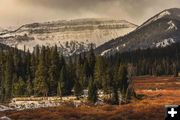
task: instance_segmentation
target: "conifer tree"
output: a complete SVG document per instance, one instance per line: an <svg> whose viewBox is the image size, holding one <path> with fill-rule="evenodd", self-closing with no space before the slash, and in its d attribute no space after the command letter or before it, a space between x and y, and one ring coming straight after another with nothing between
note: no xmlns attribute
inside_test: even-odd
<svg viewBox="0 0 180 120"><path fill-rule="evenodd" d="M103 66L102 58L101 57L97 57L95 67L94 73L95 71L94 75L94 79L96 83L98 88L101 89L102 87L103 77L106 77L104 76L103 76L103 72L105 72L105 70Z"/></svg>
<svg viewBox="0 0 180 120"><path fill-rule="evenodd" d="M80 80L76 80L75 82L74 89L74 94L77 98L78 100L80 96L81 96L83 92L83 87L79 81Z"/></svg>
<svg viewBox="0 0 180 120"><path fill-rule="evenodd" d="M34 94L33 88L33 84L30 78L31 77L28 77L27 84L27 95L30 96Z"/></svg>
<svg viewBox="0 0 180 120"><path fill-rule="evenodd" d="M52 50L51 56L50 60L51 58L51 62L50 66L48 74L49 72L49 81L48 79L49 87L49 95L53 96L57 95L57 91L56 87L57 89L57 84L59 77L60 66L59 63L59 55L57 50L57 46L55 46Z"/></svg>
<svg viewBox="0 0 180 120"><path fill-rule="evenodd" d="M76 67L76 76L77 80L81 83L80 84L84 86L86 84L85 81L86 83L85 79L85 75L83 71L83 65L79 62L77 62Z"/></svg>
<svg viewBox="0 0 180 120"><path fill-rule="evenodd" d="M31 55L30 66L29 70L30 68L30 74L29 75L31 80L34 80L35 77L36 67L37 69L36 64L36 57L34 51Z"/></svg>
<svg viewBox="0 0 180 120"><path fill-rule="evenodd" d="M46 96L48 95L48 91L47 78L47 69L45 64L44 53L44 48L43 50L42 48L40 57L38 67L35 74L34 87L34 91L35 95L40 96Z"/></svg>
<svg viewBox="0 0 180 120"><path fill-rule="evenodd" d="M70 56L68 64L66 66L68 70L68 72L67 70L68 74L67 79L68 79L70 84L69 85L68 89L69 89L70 92L74 86L76 78L77 78L76 75L76 67L72 60L72 59Z"/></svg>
<svg viewBox="0 0 180 120"><path fill-rule="evenodd" d="M13 88L15 89L13 89L14 95L19 97L20 96L24 96L26 93L26 84L24 80L23 81L22 77L20 77L17 83L15 83Z"/></svg>
<svg viewBox="0 0 180 120"><path fill-rule="evenodd" d="M91 103L96 103L96 102L98 99L98 92L97 94L98 90L96 84L93 79L92 77L90 80L90 82L88 88L88 101L93 102Z"/></svg>
<svg viewBox="0 0 180 120"><path fill-rule="evenodd" d="M5 70L5 66L7 65L3 63L6 63L5 58L5 56L2 48L0 51L0 85L1 83L0 90L0 100L1 102L5 101L5 77L4 79L5 75L4 77Z"/></svg>
<svg viewBox="0 0 180 120"><path fill-rule="evenodd" d="M124 94L125 96L128 86L128 76L127 67L124 65L120 65L118 73L117 77L118 75L118 85L120 90L123 96Z"/></svg>
<svg viewBox="0 0 180 120"><path fill-rule="evenodd" d="M66 79L67 75L66 72L66 68L63 66L61 70L59 79L58 84L57 90L58 96L61 96L61 98L64 94L65 96L66 90L66 81L67 83Z"/></svg>
<svg viewBox="0 0 180 120"><path fill-rule="evenodd" d="M119 98L118 89L116 85L114 83L113 85L113 90L112 95L113 93L112 98L112 104L117 105L119 104Z"/></svg>
<svg viewBox="0 0 180 120"><path fill-rule="evenodd" d="M90 76L94 76L94 71L96 60L96 58L94 52L93 45L91 45L90 51L88 57L89 66L89 70Z"/></svg>
<svg viewBox="0 0 180 120"><path fill-rule="evenodd" d="M13 86L11 85L13 85L12 81L13 77L13 59L11 54L9 53L7 53L7 58L5 59L7 59L5 67L4 79L5 83L4 81L5 96L5 99L10 99L12 96L12 90Z"/></svg>

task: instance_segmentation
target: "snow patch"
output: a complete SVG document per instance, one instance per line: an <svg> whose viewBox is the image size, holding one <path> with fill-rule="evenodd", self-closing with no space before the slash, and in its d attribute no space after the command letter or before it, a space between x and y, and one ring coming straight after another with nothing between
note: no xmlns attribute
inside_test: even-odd
<svg viewBox="0 0 180 120"><path fill-rule="evenodd" d="M110 50L111 52L111 49L109 49L104 51L101 53L101 57L102 56L106 55Z"/></svg>
<svg viewBox="0 0 180 120"><path fill-rule="evenodd" d="M40 108L53 107L60 106L64 103L62 102L69 101L74 101L75 104L76 101L76 97L74 96L69 96L67 97L61 97L63 98L59 97L39 97L33 98L35 97L23 98L14 98L12 99L10 104L8 105L11 107L16 109L17 110L32 109Z"/></svg>
<svg viewBox="0 0 180 120"><path fill-rule="evenodd" d="M8 110L12 110L12 108L7 107L3 105L0 105L0 112L7 111Z"/></svg>
<svg viewBox="0 0 180 120"><path fill-rule="evenodd" d="M172 43L176 43L175 42L173 38L167 38L169 39L165 39L161 42L156 43L156 47L165 47L171 45Z"/></svg>
<svg viewBox="0 0 180 120"><path fill-rule="evenodd" d="M9 117L5 116L1 117L0 116L0 120L11 120Z"/></svg>
<svg viewBox="0 0 180 120"><path fill-rule="evenodd" d="M178 29L176 25L174 24L172 20L168 22L169 28L166 30L174 30L172 29L177 30Z"/></svg>
<svg viewBox="0 0 180 120"><path fill-rule="evenodd" d="M169 11L165 11L163 12L158 15L158 19L168 15L172 15L171 14Z"/></svg>

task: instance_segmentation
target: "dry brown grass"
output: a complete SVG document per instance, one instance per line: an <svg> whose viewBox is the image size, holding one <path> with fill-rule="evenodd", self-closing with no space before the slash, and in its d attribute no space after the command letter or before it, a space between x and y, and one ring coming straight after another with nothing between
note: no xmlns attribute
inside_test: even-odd
<svg viewBox="0 0 180 120"><path fill-rule="evenodd" d="M159 78L151 77L137 77L133 79L135 79L135 83L136 93L138 94L142 94L146 96L143 100L137 100L132 103L126 105L118 106L112 106L110 105L94 107L83 106L78 108L68 107L65 106L53 108L45 108L33 110L15 111L8 111L1 113L0 112L0 116L4 116L5 115L11 118L19 120L33 119L36 120L163 120L164 118L165 109L164 106L167 105L176 104L180 104L180 87L176 85L178 84L179 86L180 81L177 80L171 77L157 77ZM150 87L154 88L151 90L149 90L149 86ZM172 84L171 86L168 84ZM175 87L176 89L173 88ZM159 90L154 90L157 89Z"/></svg>

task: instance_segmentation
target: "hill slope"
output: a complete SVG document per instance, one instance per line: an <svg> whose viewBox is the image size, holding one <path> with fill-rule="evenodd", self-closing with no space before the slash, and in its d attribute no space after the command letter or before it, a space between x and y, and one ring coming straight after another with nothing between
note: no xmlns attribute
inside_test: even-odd
<svg viewBox="0 0 180 120"><path fill-rule="evenodd" d="M110 55L115 53L118 52L132 51L138 49L143 49L157 47L165 47L172 44L173 43L180 42L180 9L176 8L172 8L174 9L168 9L161 12L148 20L140 26L135 30L127 35L123 36L125 37L120 37L116 39L110 41L98 47L96 50L97 53L103 55Z"/></svg>

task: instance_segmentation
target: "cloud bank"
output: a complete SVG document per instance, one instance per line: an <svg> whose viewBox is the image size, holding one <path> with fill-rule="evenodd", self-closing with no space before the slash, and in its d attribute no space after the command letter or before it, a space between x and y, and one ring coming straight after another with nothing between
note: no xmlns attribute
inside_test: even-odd
<svg viewBox="0 0 180 120"><path fill-rule="evenodd" d="M48 21L62 19L86 18L89 17L89 18L96 17L101 17L116 18L125 19L137 24L140 24L157 13L165 9L176 7L180 7L180 0L1 0L0 9L0 26L14 25L18 25L31 22L35 22Z"/></svg>

